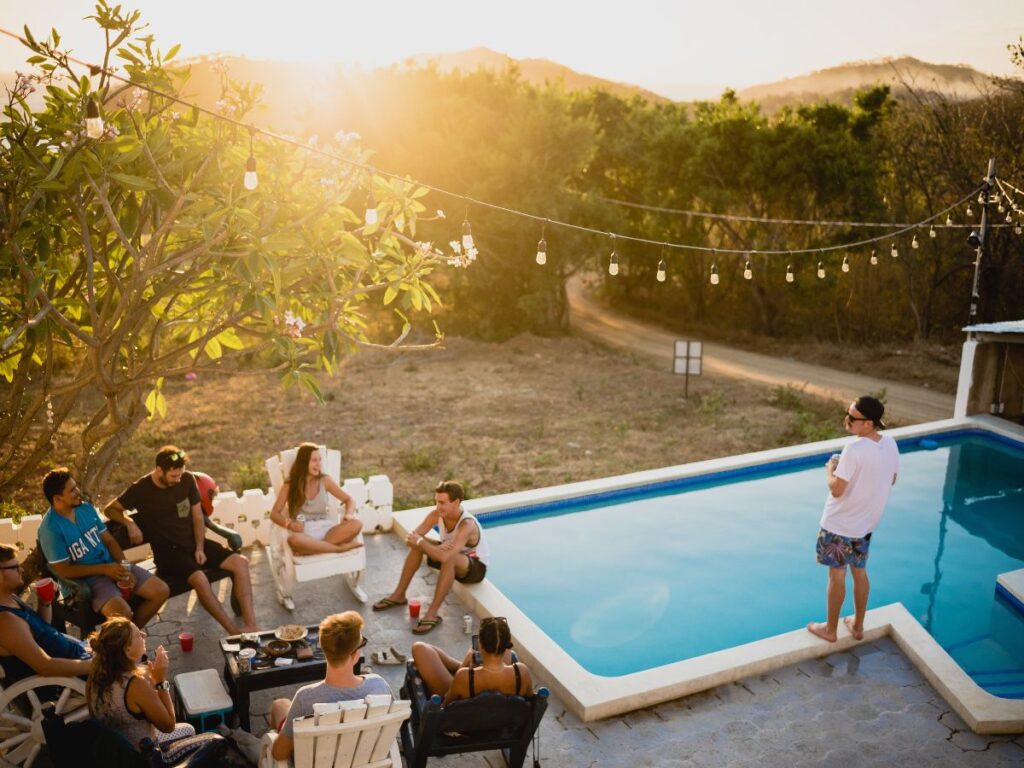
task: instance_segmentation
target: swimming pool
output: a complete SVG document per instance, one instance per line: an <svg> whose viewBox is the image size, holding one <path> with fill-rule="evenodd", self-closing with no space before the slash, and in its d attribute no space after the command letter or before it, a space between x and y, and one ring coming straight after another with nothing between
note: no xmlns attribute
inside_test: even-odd
<svg viewBox="0 0 1024 768"><path fill-rule="evenodd" d="M483 612L508 615L523 652L559 680L568 680L569 703L585 720L622 712L844 647L814 640L801 628L824 615L825 571L814 560L814 537L826 491L821 464L842 440L489 499L466 504L486 521L494 559L485 584L461 591ZM1024 618L1005 598L996 596L996 575L1024 567L1024 433L990 420L972 418L892 431L901 442L901 472L885 517L872 545L870 629L877 635L892 634L919 666L953 664L955 685L968 684L964 709L1000 696L998 710L1023 720L1024 686ZM945 696L950 683L923 669ZM939 444L930 450L920 447L922 436Z"/></svg>

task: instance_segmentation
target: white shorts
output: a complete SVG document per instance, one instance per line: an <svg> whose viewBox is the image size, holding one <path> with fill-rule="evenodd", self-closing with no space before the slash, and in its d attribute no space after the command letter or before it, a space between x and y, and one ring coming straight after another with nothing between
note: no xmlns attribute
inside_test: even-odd
<svg viewBox="0 0 1024 768"><path fill-rule="evenodd" d="M321 520L315 520L306 522L302 533L316 539L324 539L328 531L339 524L335 521L330 519L325 519Z"/></svg>

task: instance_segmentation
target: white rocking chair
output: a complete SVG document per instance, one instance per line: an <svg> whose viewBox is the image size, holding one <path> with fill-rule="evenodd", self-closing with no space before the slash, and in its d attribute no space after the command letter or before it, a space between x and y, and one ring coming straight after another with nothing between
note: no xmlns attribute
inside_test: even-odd
<svg viewBox="0 0 1024 768"><path fill-rule="evenodd" d="M369 695L363 700L314 705L314 716L295 720L293 728L295 768L311 768L322 766L344 766L348 768L403 768L396 737L403 722L409 718L411 703L406 700L393 700L390 695ZM272 730L263 735L259 768L288 768L288 760L280 761L273 759L271 749L279 735Z"/></svg>
<svg viewBox="0 0 1024 768"><path fill-rule="evenodd" d="M293 596L296 584L342 574L356 599L364 603L368 601L368 595L360 585L366 568L365 548L361 546L342 553L307 555L295 555L288 543L288 531L280 526L271 523L270 538L266 551L279 602L288 610L295 610ZM266 466L274 493L278 495L295 459L297 449L289 449L267 459ZM340 474L341 452L321 446L320 451L322 459L321 472L337 480ZM330 512L340 520L342 509L339 501L332 496L328 498ZM363 538L361 532L356 539L361 543Z"/></svg>

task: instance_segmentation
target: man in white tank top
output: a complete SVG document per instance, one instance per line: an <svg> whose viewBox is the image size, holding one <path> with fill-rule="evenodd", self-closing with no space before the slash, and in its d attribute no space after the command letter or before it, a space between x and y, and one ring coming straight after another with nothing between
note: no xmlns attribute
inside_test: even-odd
<svg viewBox="0 0 1024 768"><path fill-rule="evenodd" d="M398 584L393 592L373 605L373 610L378 611L407 604L406 591L426 554L428 566L440 570L433 600L413 630L416 635L426 634L443 621L437 613L456 579L461 583L476 583L483 580L489 560L489 550L482 527L475 518L460 507L465 493L460 483L445 480L435 488L435 508L426 516L421 524L407 536L406 542L409 549ZM437 525L440 535L440 541L424 538Z"/></svg>
<svg viewBox="0 0 1024 768"><path fill-rule="evenodd" d="M872 533L879 524L899 469L899 454L895 440L876 431L883 425L884 405L874 397L863 396L849 406L845 419L846 430L857 438L845 446L838 459L830 458L826 465L829 493L820 523L817 545L817 561L829 567L826 623L810 622L806 628L813 634L829 642L836 642L839 618L846 593L846 567L850 566L853 572L855 616L844 618L844 623L856 640L863 640L863 626L869 591L869 583L866 566Z"/></svg>

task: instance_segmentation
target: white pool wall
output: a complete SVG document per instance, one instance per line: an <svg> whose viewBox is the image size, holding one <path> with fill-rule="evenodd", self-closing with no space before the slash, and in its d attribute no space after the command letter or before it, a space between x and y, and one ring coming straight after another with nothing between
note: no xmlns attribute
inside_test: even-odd
<svg viewBox="0 0 1024 768"><path fill-rule="evenodd" d="M488 579L477 585L455 585L456 594L480 616L507 616L519 655L533 668L534 678L549 686L572 712L586 722L643 708L803 661L845 651L857 644L842 625L836 644L820 640L802 628L724 650L622 676L606 677L588 672L543 631ZM998 698L980 688L900 602L867 610L864 643L889 635L975 733L1015 733L1024 731L1024 701ZM463 507L475 515L707 474L839 451L850 438L842 438L531 490L467 500ZM983 415L927 423L885 431L895 439L917 438L964 429L979 429L1024 443L1024 428L1003 420ZM420 523L430 506L394 513L396 533L403 537Z"/></svg>

